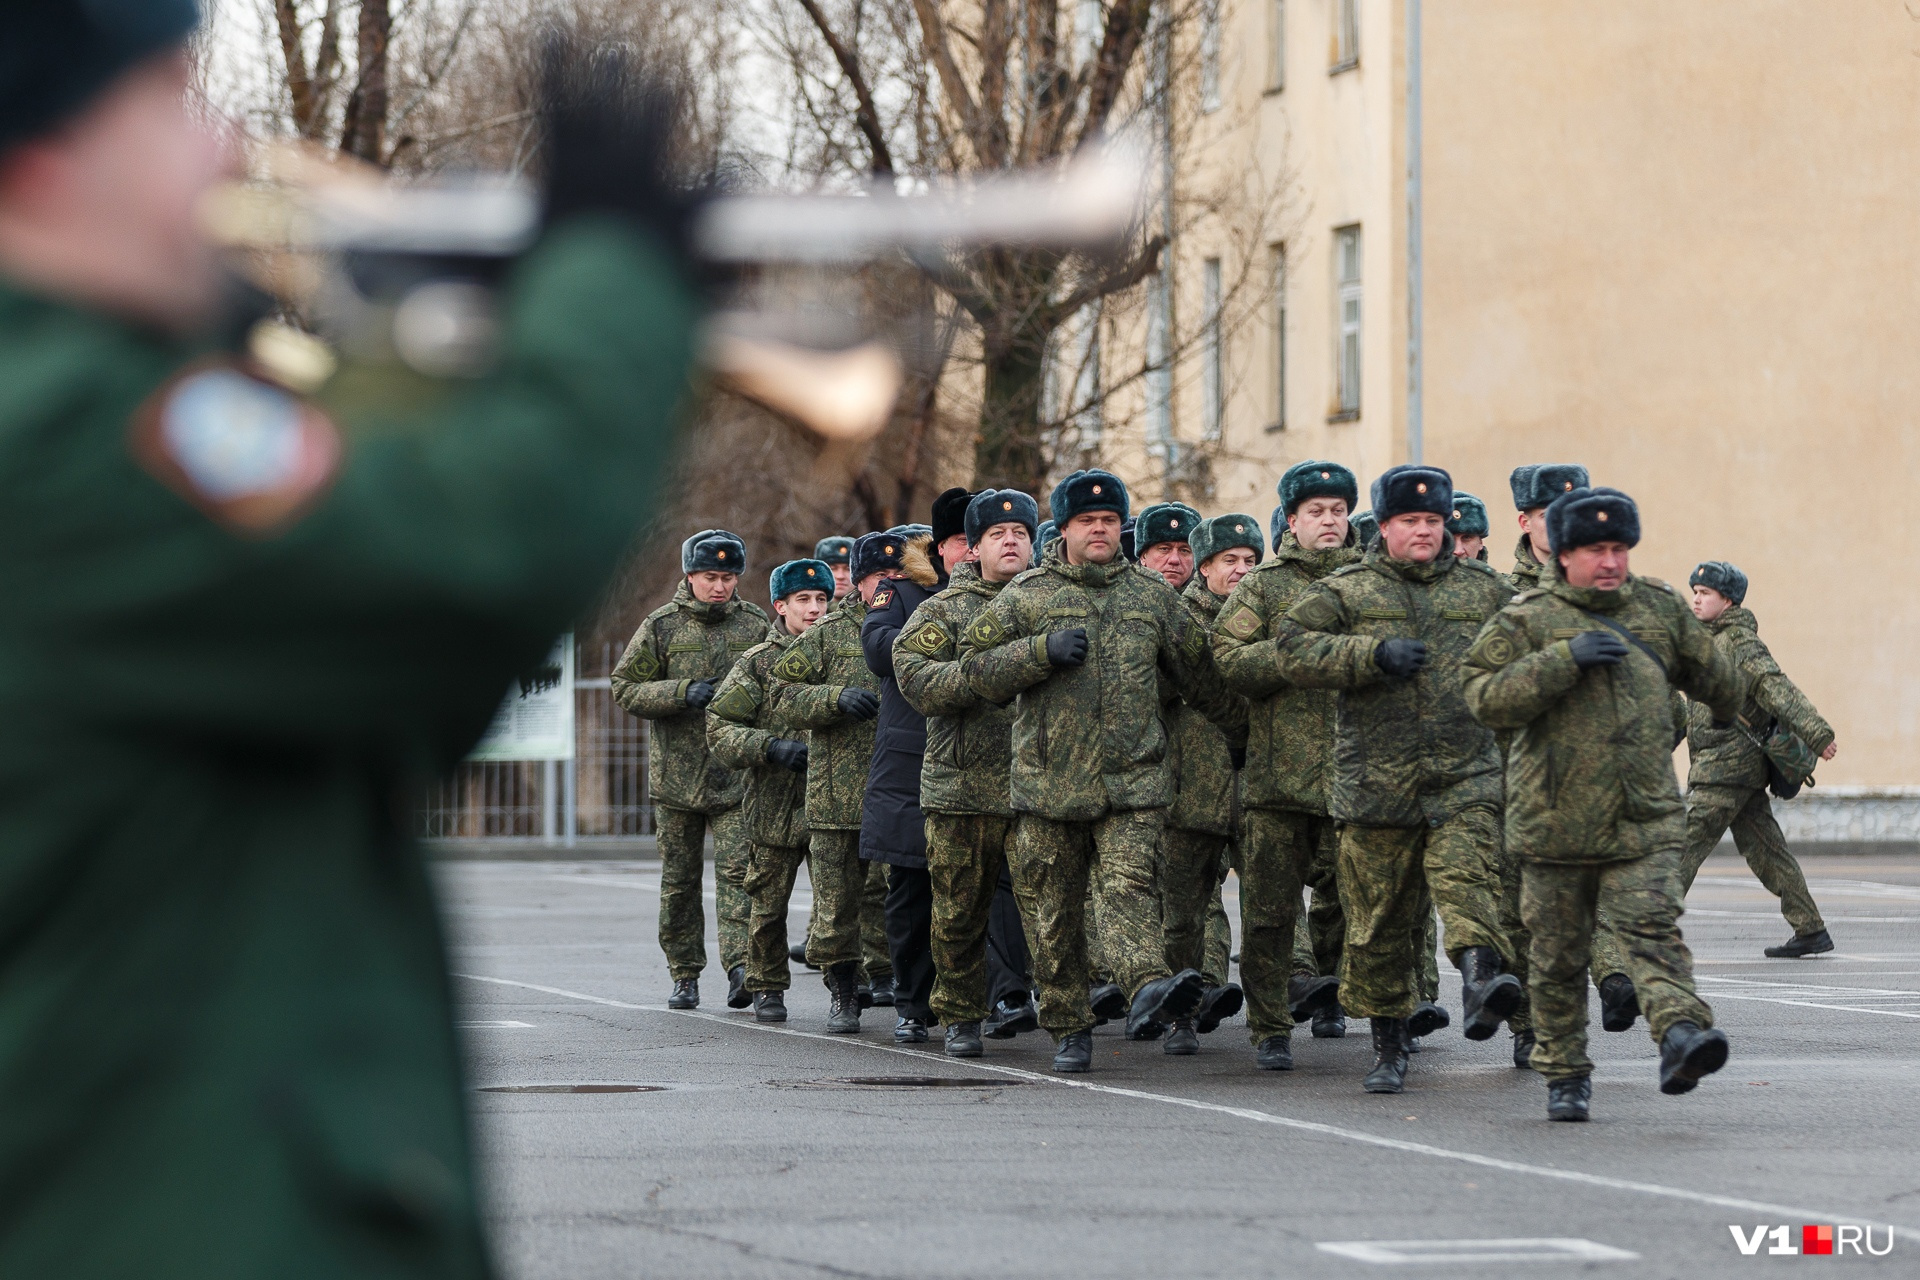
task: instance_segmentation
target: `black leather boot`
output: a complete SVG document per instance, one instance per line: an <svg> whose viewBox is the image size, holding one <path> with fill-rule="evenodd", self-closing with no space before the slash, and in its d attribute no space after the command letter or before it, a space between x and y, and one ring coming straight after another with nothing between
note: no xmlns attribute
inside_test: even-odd
<svg viewBox="0 0 1920 1280"><path fill-rule="evenodd" d="M753 993L753 1005L756 1021L764 1023L784 1023L788 1017L782 991L774 990Z"/></svg>
<svg viewBox="0 0 1920 1280"><path fill-rule="evenodd" d="M1811 934L1793 937L1785 944L1764 948L1764 955L1771 958L1800 958L1832 951L1834 944L1827 929L1823 928Z"/></svg>
<svg viewBox="0 0 1920 1280"><path fill-rule="evenodd" d="M836 1034L852 1034L860 1031L860 1016L862 1008L858 991L858 964L854 961L847 961L833 967L824 977L830 994L830 1008L826 1026L828 1032Z"/></svg>
<svg viewBox="0 0 1920 1280"><path fill-rule="evenodd" d="M1526 993L1516 976L1502 972L1501 958L1490 946L1467 947L1459 960L1463 988L1464 1036L1470 1040L1481 1041L1492 1037L1501 1023L1519 1007Z"/></svg>
<svg viewBox="0 0 1920 1280"><path fill-rule="evenodd" d="M1548 1118L1552 1121L1586 1122L1589 1118L1591 1091L1591 1076L1579 1077L1548 1081Z"/></svg>
<svg viewBox="0 0 1920 1280"><path fill-rule="evenodd" d="M746 970L744 965L739 965L729 971L729 985L726 1006L731 1009L745 1009L752 1003L752 994L745 988Z"/></svg>
<svg viewBox="0 0 1920 1280"><path fill-rule="evenodd" d="M1181 1018L1174 1021L1172 1028L1163 1045L1163 1052L1170 1056L1191 1056L1199 1053L1199 1043L1193 1018Z"/></svg>
<svg viewBox="0 0 1920 1280"><path fill-rule="evenodd" d="M907 1044L917 1044L926 1043L929 1038L929 1030L926 1022L918 1018L908 1017L901 1017L896 1020L893 1035L896 1043Z"/></svg>
<svg viewBox="0 0 1920 1280"><path fill-rule="evenodd" d="M1632 1028L1641 1013L1636 991L1630 978L1625 973L1615 973L1604 978L1599 985L1602 1013L1602 1028L1608 1032L1623 1032Z"/></svg>
<svg viewBox="0 0 1920 1280"><path fill-rule="evenodd" d="M1308 974L1293 974L1288 981L1288 998L1290 1014L1296 1023L1307 1020L1324 1009L1338 1003L1338 978L1333 976L1316 976Z"/></svg>
<svg viewBox="0 0 1920 1280"><path fill-rule="evenodd" d="M1678 1095L1691 1091L1702 1077L1715 1072L1725 1065L1729 1055L1729 1043L1725 1034L1717 1029L1704 1030L1691 1021L1681 1021L1672 1025L1661 1040L1660 1091L1665 1094Z"/></svg>
<svg viewBox="0 0 1920 1280"><path fill-rule="evenodd" d="M1004 999L995 1005L982 1025L981 1033L985 1038L1010 1039L1019 1034L1038 1029L1037 1011L1032 1001L1027 1000L1016 1006L1010 1006Z"/></svg>
<svg viewBox="0 0 1920 1280"><path fill-rule="evenodd" d="M1119 985L1109 982L1095 984L1090 990L1089 997L1091 1009L1098 1025L1124 1017L1129 1009L1125 992Z"/></svg>
<svg viewBox="0 0 1920 1280"><path fill-rule="evenodd" d="M1133 1041L1158 1039L1175 1020L1190 1015L1198 1005L1205 987L1204 980L1196 969L1185 969L1176 974L1150 981L1136 994L1127 1015L1125 1037Z"/></svg>
<svg viewBox="0 0 1920 1280"><path fill-rule="evenodd" d="M1535 1033L1529 1029L1513 1033L1512 1058L1514 1067L1522 1069L1531 1069L1530 1054L1536 1042Z"/></svg>
<svg viewBox="0 0 1920 1280"><path fill-rule="evenodd" d="M1365 1092L1398 1094L1403 1091L1408 1065L1405 1024L1401 1018L1375 1018L1369 1020L1376 1058L1373 1068L1362 1081Z"/></svg>
<svg viewBox="0 0 1920 1280"><path fill-rule="evenodd" d="M981 1024L977 1022L962 1022L948 1025L945 1035L945 1052L948 1056L958 1058L977 1058L983 1056L984 1048L981 1036Z"/></svg>
<svg viewBox="0 0 1920 1280"><path fill-rule="evenodd" d="M890 975L875 981L871 984L870 1006L894 1007L896 1003L897 991L895 976Z"/></svg>
<svg viewBox="0 0 1920 1280"><path fill-rule="evenodd" d="M1315 1013L1311 1025L1311 1034L1313 1038L1343 1038L1347 1030L1347 1019L1343 1009L1336 1003Z"/></svg>
<svg viewBox="0 0 1920 1280"><path fill-rule="evenodd" d="M1053 1064L1053 1071L1061 1073L1084 1073L1089 1070L1092 1056L1092 1040L1090 1031L1083 1030L1067 1034L1057 1044Z"/></svg>
<svg viewBox="0 0 1920 1280"><path fill-rule="evenodd" d="M699 1004L698 980L690 978L676 980L667 1002L667 1008L677 1010L687 1010L696 1009Z"/></svg>
<svg viewBox="0 0 1920 1280"><path fill-rule="evenodd" d="M1295 1068L1290 1046L1290 1035L1273 1035L1262 1040L1256 1048L1256 1067L1265 1070L1289 1071Z"/></svg>
<svg viewBox="0 0 1920 1280"><path fill-rule="evenodd" d="M1422 1001L1416 1005L1406 1021L1409 1038L1421 1038L1450 1025L1450 1014L1442 1005L1429 1001Z"/></svg>
<svg viewBox="0 0 1920 1280"><path fill-rule="evenodd" d="M1244 993L1238 984L1228 983L1208 988L1204 993L1194 1015L1194 1030L1200 1034L1208 1034L1217 1029L1222 1022L1238 1013L1244 1004Z"/></svg>
<svg viewBox="0 0 1920 1280"><path fill-rule="evenodd" d="M817 966L812 965L806 961L806 947L804 942L789 946L788 950L789 958L792 964L803 966L811 970L817 970Z"/></svg>

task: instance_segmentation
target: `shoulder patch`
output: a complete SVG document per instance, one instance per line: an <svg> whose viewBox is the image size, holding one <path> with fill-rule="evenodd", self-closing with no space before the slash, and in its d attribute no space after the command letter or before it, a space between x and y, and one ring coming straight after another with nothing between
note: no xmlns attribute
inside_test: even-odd
<svg viewBox="0 0 1920 1280"><path fill-rule="evenodd" d="M1228 617L1219 623L1219 629L1235 639L1244 643L1252 640L1261 633L1263 626L1260 614L1249 605L1243 603Z"/></svg>
<svg viewBox="0 0 1920 1280"><path fill-rule="evenodd" d="M1181 652L1186 662L1191 665L1199 662L1207 650L1207 634L1202 627L1189 622L1180 642Z"/></svg>
<svg viewBox="0 0 1920 1280"><path fill-rule="evenodd" d="M1007 633L1004 627L990 611L981 614L967 629L967 641L977 649L987 649L996 647L1006 641Z"/></svg>
<svg viewBox="0 0 1920 1280"><path fill-rule="evenodd" d="M793 682L804 682L811 678L815 670L813 662L805 650L797 645L789 648L787 652L773 668L773 674L785 680Z"/></svg>
<svg viewBox="0 0 1920 1280"><path fill-rule="evenodd" d="M1325 631L1340 624L1340 612L1333 593L1323 589L1308 593L1300 599L1286 615L1292 622L1311 631Z"/></svg>
<svg viewBox="0 0 1920 1280"><path fill-rule="evenodd" d="M746 681L733 681L709 706L710 713L729 721L745 724L751 723L757 714L759 699L752 684Z"/></svg>
<svg viewBox="0 0 1920 1280"><path fill-rule="evenodd" d="M899 642L908 649L929 658L935 657L945 649L949 642L949 637L943 625L939 621L929 620L921 624Z"/></svg>
<svg viewBox="0 0 1920 1280"><path fill-rule="evenodd" d="M660 660L650 651L642 648L633 666L633 673L638 682L647 682L658 678L661 670Z"/></svg>
<svg viewBox="0 0 1920 1280"><path fill-rule="evenodd" d="M869 606L870 611L882 609L888 606L892 601L894 593L893 588L886 586L882 586L877 589Z"/></svg>
<svg viewBox="0 0 1920 1280"><path fill-rule="evenodd" d="M198 365L162 388L134 417L130 442L133 455L150 474L230 528L246 534L269 535L289 526L315 503L339 472L343 449L339 428L316 407L225 363Z"/></svg>
<svg viewBox="0 0 1920 1280"><path fill-rule="evenodd" d="M1518 655L1514 642L1502 627L1492 626L1485 630L1468 654L1468 661L1493 668L1499 668L1513 661Z"/></svg>

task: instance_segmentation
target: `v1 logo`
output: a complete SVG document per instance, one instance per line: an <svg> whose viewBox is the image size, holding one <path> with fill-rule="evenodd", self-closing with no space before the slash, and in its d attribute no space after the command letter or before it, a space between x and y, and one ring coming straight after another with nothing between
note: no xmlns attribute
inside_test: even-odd
<svg viewBox="0 0 1920 1280"><path fill-rule="evenodd" d="M1808 1224L1800 1228L1800 1247L1792 1244L1793 1228L1788 1225L1756 1225L1748 1232L1740 1226L1730 1224L1729 1229L1742 1256L1758 1256L1764 1243L1768 1246L1765 1252L1771 1256L1844 1256L1849 1250L1856 1255L1886 1256L1892 1252L1894 1231L1889 1226L1884 1248L1874 1248L1873 1227L1857 1224Z"/></svg>

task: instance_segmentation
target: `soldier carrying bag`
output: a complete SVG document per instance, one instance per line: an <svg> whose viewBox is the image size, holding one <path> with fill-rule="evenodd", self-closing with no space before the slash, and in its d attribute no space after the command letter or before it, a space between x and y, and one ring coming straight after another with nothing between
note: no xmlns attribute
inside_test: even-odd
<svg viewBox="0 0 1920 1280"><path fill-rule="evenodd" d="M1766 760L1768 772L1768 791L1781 800L1791 800L1806 786L1813 784L1813 774L1819 762L1817 753L1798 735L1780 725L1777 719L1770 720L1764 732L1756 730L1744 717L1740 717L1738 723L1742 733L1761 751Z"/></svg>

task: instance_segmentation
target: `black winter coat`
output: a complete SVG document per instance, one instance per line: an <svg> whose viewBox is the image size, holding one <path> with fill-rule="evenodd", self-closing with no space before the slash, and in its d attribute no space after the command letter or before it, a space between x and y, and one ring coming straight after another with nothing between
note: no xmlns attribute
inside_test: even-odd
<svg viewBox="0 0 1920 1280"><path fill-rule="evenodd" d="M861 825L859 855L861 859L923 870L927 866L924 817L920 804L921 769L926 745L925 718L906 701L893 674L892 645L919 605L945 587L947 578L929 560L930 540L922 537L909 544L903 561L909 577L891 581L877 592L860 631L867 665L881 679L880 705Z"/></svg>

